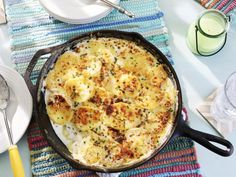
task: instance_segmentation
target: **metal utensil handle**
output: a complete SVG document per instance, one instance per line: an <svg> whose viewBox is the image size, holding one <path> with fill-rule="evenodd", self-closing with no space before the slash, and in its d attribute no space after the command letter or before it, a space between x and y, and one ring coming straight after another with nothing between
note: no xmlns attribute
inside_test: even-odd
<svg viewBox="0 0 236 177"><path fill-rule="evenodd" d="M4 120L6 127L7 132L9 139L10 145L13 145L13 140L10 129L8 122L7 115L6 116L6 111L4 108L2 111L4 119Z"/></svg>
<svg viewBox="0 0 236 177"><path fill-rule="evenodd" d="M132 18L136 16L131 12L127 11L127 10L120 6L115 4L116 3L113 3L108 0L100 0L103 2L111 6L116 9L120 12Z"/></svg>

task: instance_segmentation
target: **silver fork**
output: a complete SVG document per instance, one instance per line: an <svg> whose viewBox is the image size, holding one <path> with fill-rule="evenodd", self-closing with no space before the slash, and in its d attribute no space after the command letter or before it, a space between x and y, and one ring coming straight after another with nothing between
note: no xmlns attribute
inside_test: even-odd
<svg viewBox="0 0 236 177"><path fill-rule="evenodd" d="M118 10L120 12L130 17L130 18L134 18L136 16L131 12L130 12L124 8L111 2L108 0L100 0L103 2Z"/></svg>

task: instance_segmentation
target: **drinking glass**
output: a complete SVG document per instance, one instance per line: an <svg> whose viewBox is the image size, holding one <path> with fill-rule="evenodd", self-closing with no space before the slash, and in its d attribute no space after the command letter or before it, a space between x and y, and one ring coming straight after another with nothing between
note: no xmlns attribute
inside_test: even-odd
<svg viewBox="0 0 236 177"><path fill-rule="evenodd" d="M214 118L219 120L220 119L224 120L229 119L235 119L236 121L236 71L229 76L224 85L219 91L212 104L211 107L210 112L211 110L211 114Z"/></svg>

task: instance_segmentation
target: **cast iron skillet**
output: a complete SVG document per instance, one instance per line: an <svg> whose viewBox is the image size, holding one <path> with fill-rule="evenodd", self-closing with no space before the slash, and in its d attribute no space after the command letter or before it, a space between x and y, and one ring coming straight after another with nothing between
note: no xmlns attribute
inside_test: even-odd
<svg viewBox="0 0 236 177"><path fill-rule="evenodd" d="M133 32L127 32L111 30L101 30L83 34L76 37L61 45L44 49L37 51L30 62L25 74L24 77L34 100L34 115L44 136L52 147L75 168L80 169L86 169L95 171L106 172L118 172L130 169L138 166L142 164L150 159L159 153L162 148L173 138L180 136L185 136L190 138L212 151L222 156L230 156L233 152L233 148L232 144L228 141L222 138L205 133L195 130L191 129L184 121L181 114L182 106L182 98L180 85L176 74L173 68L166 57L162 53L162 52L153 45L143 38L140 34ZM164 64L169 77L174 82L175 86L178 91L178 102L175 114L175 119L172 130L169 134L167 140L160 146L162 147L157 148L153 154L140 162L137 163L116 168L105 168L105 169L92 166L89 166L82 164L77 160L73 159L72 155L58 137L54 131L52 127L48 116L46 110L44 99L44 95L41 90L43 86L43 80L59 56L69 49L67 48L72 49L78 42L95 37L113 37L133 41L142 46L156 57L159 62ZM50 56L42 68L37 81L36 85L33 85L30 79L31 74L36 64L40 57L47 54L50 54ZM214 142L222 145L226 148L220 148L210 142Z"/></svg>

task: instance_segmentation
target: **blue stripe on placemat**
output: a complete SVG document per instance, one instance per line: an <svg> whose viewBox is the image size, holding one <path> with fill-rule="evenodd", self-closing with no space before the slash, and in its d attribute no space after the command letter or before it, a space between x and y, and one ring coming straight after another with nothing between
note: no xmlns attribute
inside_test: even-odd
<svg viewBox="0 0 236 177"><path fill-rule="evenodd" d="M189 175L189 177L191 177L191 174L195 174L199 173L199 172L198 168L197 170L189 170L181 172L167 172L163 174L159 175L161 174L156 174L148 177L167 177L178 176Z"/></svg>
<svg viewBox="0 0 236 177"><path fill-rule="evenodd" d="M132 23L137 22L142 22L152 20L154 20L163 16L163 13L162 12L158 12L160 13L148 16L140 17L132 19L130 19L122 21L113 22L107 23L94 24L88 25L85 26L85 25L78 26L72 29L68 30L61 30L55 31L51 33L48 34L53 34L67 32L81 30L86 29L90 29L99 28L104 26L109 27L109 26L118 25L116 26L120 25Z"/></svg>

